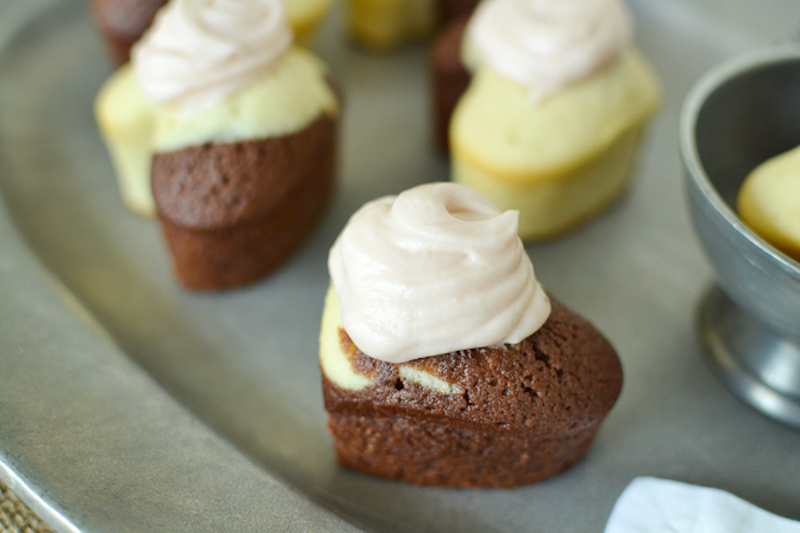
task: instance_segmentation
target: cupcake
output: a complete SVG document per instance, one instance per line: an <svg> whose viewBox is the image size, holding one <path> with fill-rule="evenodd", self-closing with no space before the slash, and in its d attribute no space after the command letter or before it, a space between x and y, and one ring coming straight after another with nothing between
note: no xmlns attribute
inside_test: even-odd
<svg viewBox="0 0 800 533"><path fill-rule="evenodd" d="M114 72L101 88L95 102L95 114L98 125L106 143L118 181L119 190L123 203L131 212L144 217L156 217L156 208L151 188L151 177L150 173L155 146L157 115L156 102L160 101L157 94L146 95L132 65L125 64ZM290 0L287 4L297 12L294 27L304 21L305 27L310 27L307 2L300 0ZM242 5L245 10L252 2L245 0ZM232 0L219 3L224 5ZM140 5L133 1L130 5ZM126 49L126 62L129 53ZM313 88L319 86L312 83Z"/></svg>
<svg viewBox="0 0 800 533"><path fill-rule="evenodd" d="M435 182L368 203L352 216L328 255L331 281L323 313L320 343L323 395L339 464L376 476L425 485L456 487L509 487L537 482L565 470L584 455L605 416L611 409L621 389L622 370L614 349L593 326L548 296L535 277L533 268L517 234L518 213L501 211L486 198L465 186Z"/></svg>
<svg viewBox="0 0 800 533"><path fill-rule="evenodd" d="M627 188L646 124L661 102L658 76L632 44L631 16L620 0L487 0L479 6L467 26L462 43L462 60L474 77L454 110L449 126L449 142L452 158L452 180L483 192L502 209L520 210L520 233L523 239L554 238L580 225L612 204Z"/></svg>
<svg viewBox="0 0 800 533"><path fill-rule="evenodd" d="M98 29L105 41L112 59L118 67L129 61L131 48L151 25L158 10L166 4L168 0L92 0L91 7L92 16ZM303 43L307 42L330 9L330 0L284 0L289 22L295 33L297 41Z"/></svg>
<svg viewBox="0 0 800 533"><path fill-rule="evenodd" d="M756 233L773 246L796 261L800 263L800 146L767 160L751 172L743 183L737 198L737 211L742 220Z"/></svg>
<svg viewBox="0 0 800 533"><path fill-rule="evenodd" d="M350 36L357 42L368 48L379 50L386 50L428 38L436 28L446 24L452 20L467 16L473 11L478 0L348 0L348 24Z"/></svg>
<svg viewBox="0 0 800 533"><path fill-rule="evenodd" d="M204 290L226 289L254 282L281 264L308 234L324 210L332 193L339 103L324 65L310 53L292 45L292 35L279 0L221 0L210 4L201 0L174 0L160 12L154 25L133 49L131 65L122 68L99 93L97 108L98 121L117 166L124 168L126 161L138 164L120 187L127 196L132 208L144 213L155 206L180 282L188 288ZM151 158L146 180L140 175Z"/></svg>

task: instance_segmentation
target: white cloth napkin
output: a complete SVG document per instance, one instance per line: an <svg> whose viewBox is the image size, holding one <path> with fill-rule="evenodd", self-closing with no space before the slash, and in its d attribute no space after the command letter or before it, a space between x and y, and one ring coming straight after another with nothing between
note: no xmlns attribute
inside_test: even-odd
<svg viewBox="0 0 800 533"><path fill-rule="evenodd" d="M768 512L722 490L692 485L674 481L649 477L640 477L634 479L621 495L614 507L604 533L800 533L800 523Z"/></svg>

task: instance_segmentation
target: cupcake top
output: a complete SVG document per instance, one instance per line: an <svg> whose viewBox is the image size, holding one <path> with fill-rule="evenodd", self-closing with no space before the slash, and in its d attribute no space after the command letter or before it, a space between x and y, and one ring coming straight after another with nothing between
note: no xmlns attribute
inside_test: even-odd
<svg viewBox="0 0 800 533"><path fill-rule="evenodd" d="M333 90L327 67L311 52L292 44L292 31L288 25L281 0L171 0L157 15L152 27L134 47L131 64L119 69L101 93L99 113L105 123L131 123L123 115L135 116L148 127L144 141L154 152L169 152L210 142L224 143L284 136L300 131L322 115L337 116L340 102Z"/></svg>
<svg viewBox="0 0 800 533"><path fill-rule="evenodd" d="M572 83L584 78L615 59L621 50L632 42L632 17L621 0L484 0L478 7L467 28L467 39L475 49L480 61L506 76L531 88L534 99L540 99ZM468 63L475 62L467 58Z"/></svg>
<svg viewBox="0 0 800 533"><path fill-rule="evenodd" d="M533 267L518 236L518 211L502 212L483 195L466 187L450 183L434 183L415 187L396 196L388 196L368 203L354 214L331 249L328 263L333 285L339 297L343 326L357 347L371 357L394 363L467 349L503 344L516 344L540 328L550 314L550 301L535 277Z"/></svg>
<svg viewBox="0 0 800 533"><path fill-rule="evenodd" d="M207 107L250 84L263 75L282 57L292 43L292 31L288 25L281 0L172 0L157 15L152 27L133 48L132 58L136 75L143 90L156 103L171 103L186 110Z"/></svg>

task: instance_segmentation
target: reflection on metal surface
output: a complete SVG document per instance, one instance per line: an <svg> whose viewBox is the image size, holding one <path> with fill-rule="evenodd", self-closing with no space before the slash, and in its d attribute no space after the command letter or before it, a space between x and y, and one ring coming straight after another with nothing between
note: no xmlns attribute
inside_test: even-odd
<svg viewBox="0 0 800 533"><path fill-rule="evenodd" d="M800 429L800 347L781 338L741 310L715 285L704 297L700 305L698 331L713 369L734 394L759 411L783 423Z"/></svg>

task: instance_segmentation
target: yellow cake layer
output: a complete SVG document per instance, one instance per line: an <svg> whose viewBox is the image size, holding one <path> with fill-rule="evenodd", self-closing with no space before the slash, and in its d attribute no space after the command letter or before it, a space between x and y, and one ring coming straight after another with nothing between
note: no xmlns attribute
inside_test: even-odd
<svg viewBox="0 0 800 533"><path fill-rule="evenodd" d="M141 216L152 217L156 214L150 183L150 173L153 149L152 142L155 126L155 106L144 93L136 80L130 64L126 64L115 72L103 85L95 101L95 115L101 135L108 149L117 178L120 194L124 204L128 209Z"/></svg>
<svg viewBox="0 0 800 533"><path fill-rule="evenodd" d="M747 177L739 193L737 201L737 210L742 220L756 233L775 247L795 260L800 262L800 146L771 159L760 165Z"/></svg>
<svg viewBox="0 0 800 533"><path fill-rule="evenodd" d="M327 69L320 60L304 49L293 47L286 54L267 74L245 88L210 107L188 114L179 109L166 105L158 106L153 144L155 152L168 152L211 141L226 142L282 136L302 130L324 113L335 115L338 110L337 100L326 79Z"/></svg>
<svg viewBox="0 0 800 533"><path fill-rule="evenodd" d="M583 165L562 173L558 180L548 180L534 181L528 184L520 184L501 181L473 166L466 160L454 158L453 165L454 180L484 194L503 210L519 210L519 235L524 240L537 240L554 238L573 229L612 204L624 193L631 180L635 157L642 135L643 127L637 127L626 132L601 154Z"/></svg>
<svg viewBox="0 0 800 533"><path fill-rule="evenodd" d="M479 68L471 85L455 109L450 130L453 158L500 182L516 185L529 185L535 182L559 182L596 159L623 136L645 124L659 106L660 88L657 77L640 53L628 48L613 65L538 102L534 99L530 88L506 77L487 67ZM461 181L456 172L454 181Z"/></svg>
<svg viewBox="0 0 800 533"><path fill-rule="evenodd" d="M286 0L285 4L287 19L295 35L295 42L302 45L308 45L313 38L316 31L330 10L331 4L331 0Z"/></svg>
<svg viewBox="0 0 800 533"><path fill-rule="evenodd" d="M293 46L272 70L254 83L211 107L189 113L168 105L155 105L150 102L140 87L131 67L127 65L116 71L100 90L95 105L95 114L102 135L107 145L118 177L120 191L124 204L135 213L145 216L154 216L155 208L150 187L150 170L153 153L173 151L210 142L227 142L283 136L302 130L324 113L334 115L338 113L338 102L326 79L327 69L311 52Z"/></svg>
<svg viewBox="0 0 800 533"><path fill-rule="evenodd" d="M339 331L344 329L341 317L339 300L335 290L331 284L326 295L323 312L320 336L320 362L322 371L326 377L342 389L351 390L362 390L375 384L370 378L355 371L347 354L343 351ZM401 364L398 369L400 376L421 386L438 392L442 394L463 394L460 388L427 372L408 364Z"/></svg>
<svg viewBox="0 0 800 533"><path fill-rule="evenodd" d="M370 48L378 50L388 49L425 38L431 33L435 25L436 17L434 0L348 0L348 24L350 36L359 43Z"/></svg>

